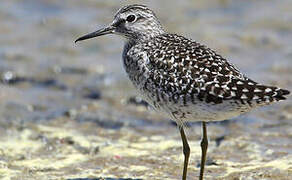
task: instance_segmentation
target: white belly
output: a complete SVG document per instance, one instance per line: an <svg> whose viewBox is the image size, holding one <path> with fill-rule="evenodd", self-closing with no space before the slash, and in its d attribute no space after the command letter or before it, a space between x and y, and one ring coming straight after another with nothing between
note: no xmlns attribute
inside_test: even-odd
<svg viewBox="0 0 292 180"><path fill-rule="evenodd" d="M141 95L144 99L158 111L166 115L172 119L177 121L177 120L185 122L188 121L192 122L201 121L221 121L226 120L232 118L249 111L252 109L250 105L246 104L238 104L233 100L228 100L220 104L210 103L205 103L207 102L197 100L197 103L193 104L192 102L187 102L186 106L182 102L174 103L167 101L162 101L158 103L154 97L153 99L153 95L146 95L144 91Z"/></svg>

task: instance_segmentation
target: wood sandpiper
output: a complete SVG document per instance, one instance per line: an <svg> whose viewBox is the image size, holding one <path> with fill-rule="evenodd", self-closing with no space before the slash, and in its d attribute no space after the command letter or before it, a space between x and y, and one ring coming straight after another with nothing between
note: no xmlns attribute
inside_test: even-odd
<svg viewBox="0 0 292 180"><path fill-rule="evenodd" d="M165 113L178 124L183 145L184 165L182 179L186 180L190 149L184 130L184 123L187 121L201 121L203 133L201 143L201 148L202 152L199 179L203 179L204 169L208 144L206 122L211 121L220 121L232 118L249 111L257 107L270 104L270 103L286 99L284 96L289 94L289 91L275 87L260 84L250 79L244 75L233 65L220 55L204 45L192 40L176 34L167 33L152 10L145 6L136 4L123 7L115 14L113 22L106 27L78 38L75 42L91 38L108 34L116 34L125 37L126 41L122 56L124 67L130 79L143 98L156 109L160 112Z"/></svg>

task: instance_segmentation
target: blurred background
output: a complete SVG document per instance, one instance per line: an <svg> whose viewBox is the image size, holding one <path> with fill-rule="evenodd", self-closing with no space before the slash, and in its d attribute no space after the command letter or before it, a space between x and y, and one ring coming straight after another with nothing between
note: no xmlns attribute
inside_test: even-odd
<svg viewBox="0 0 292 180"><path fill-rule="evenodd" d="M243 72L256 81L292 90L292 0L203 0L159 1L73 0L1 0L0 5L0 178L7 179L76 179L121 178L144 179L177 179L181 178L183 158L180 137L175 123L157 113L138 97L123 69L121 58L124 39L111 35L73 44L77 37L96 30L111 22L116 11L124 5L135 3L147 4L156 14L165 28L170 32L180 34L205 44L214 49L234 64ZM292 179L292 101L289 97L286 101L262 108L232 120L215 123L209 123L208 130L210 140L206 173L206 179ZM188 133L191 149L191 156L189 168L189 177L193 179L198 176L201 151L199 144L201 133L200 123L189 124Z"/></svg>

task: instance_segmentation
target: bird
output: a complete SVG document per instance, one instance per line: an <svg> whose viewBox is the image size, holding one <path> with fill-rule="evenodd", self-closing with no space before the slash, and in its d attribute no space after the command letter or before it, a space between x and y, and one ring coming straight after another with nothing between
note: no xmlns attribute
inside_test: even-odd
<svg viewBox="0 0 292 180"><path fill-rule="evenodd" d="M207 122L220 121L229 119L250 111L255 108L273 103L278 101L285 100L290 91L272 86L264 85L254 81L239 71L239 69L229 62L217 52L198 42L180 35L167 32L163 27L158 18L153 11L145 5L135 4L131 4L120 8L115 14L112 22L103 28L96 31L77 38L76 43L84 40L109 34L115 34L124 37L125 43L122 55L123 66L129 78L144 100L154 107L158 112L165 114L171 119L175 121L179 129L182 141L184 160L182 180L186 180L190 153L190 147L184 130L186 122L201 122L202 126L201 153L201 157L199 179L203 180L208 145L207 128Z"/></svg>

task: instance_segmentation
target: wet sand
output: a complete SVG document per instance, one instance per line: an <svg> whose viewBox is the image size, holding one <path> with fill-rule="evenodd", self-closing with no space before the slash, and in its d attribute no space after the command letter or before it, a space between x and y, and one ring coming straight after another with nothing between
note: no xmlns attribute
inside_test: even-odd
<svg viewBox="0 0 292 180"><path fill-rule="evenodd" d="M104 1L80 0L76 1L22 0L1 1L0 10L0 165L0 179L106 179L181 179L183 162L182 145L177 127L172 121L158 114L137 97L137 93L127 78L122 66L121 57L123 38L108 36L74 45L74 40L79 36L97 29L110 22L116 10L127 3L112 0ZM205 44L216 50L254 80L292 90L292 4L291 0L273 1L260 0L256 1L209 0L189 1L167 3L151 0L146 3L154 10L166 29L189 37ZM258 179L273 180L288 180L292 178L292 100L290 96L286 101L258 109L242 116L226 121L208 124L209 145L205 179L232 180ZM200 123L191 123L187 131L191 148L191 154L188 175L189 179L194 179L198 176L201 151L200 146L201 130ZM141 3L141 1L130 1L126 4Z"/></svg>

